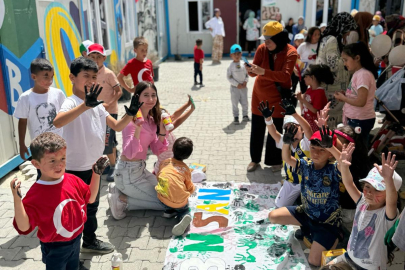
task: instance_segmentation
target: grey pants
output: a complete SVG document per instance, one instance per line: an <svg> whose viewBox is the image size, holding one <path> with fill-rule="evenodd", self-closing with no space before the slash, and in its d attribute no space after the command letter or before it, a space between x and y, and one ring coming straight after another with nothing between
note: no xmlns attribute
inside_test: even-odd
<svg viewBox="0 0 405 270"><path fill-rule="evenodd" d="M239 113L238 104L240 103L242 107L242 116L248 116L248 90L247 88L239 89L237 87L231 86L230 89L232 106L233 114L234 117L239 117Z"/></svg>
<svg viewBox="0 0 405 270"><path fill-rule="evenodd" d="M145 169L146 165L145 161L135 161L131 162L119 160L115 168L115 180L116 186L121 192L127 196L127 210L134 210L148 209L155 210L166 210L167 208L160 201L157 197L157 193L154 187L158 184L156 176Z"/></svg>

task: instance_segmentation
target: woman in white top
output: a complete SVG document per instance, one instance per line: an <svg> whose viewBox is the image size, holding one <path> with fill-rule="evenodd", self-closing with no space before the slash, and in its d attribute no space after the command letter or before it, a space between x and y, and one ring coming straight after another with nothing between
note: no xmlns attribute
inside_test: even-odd
<svg viewBox="0 0 405 270"><path fill-rule="evenodd" d="M285 28L285 24L283 20L282 19L282 14L278 12L275 14L275 20L279 22L283 27L284 28Z"/></svg>
<svg viewBox="0 0 405 270"><path fill-rule="evenodd" d="M255 13L252 11L250 11L248 20L245 20L243 27L246 31L246 38L248 45L248 53L249 53L248 57L252 56L251 55L251 51L255 49L257 41L259 37L259 32L258 28L260 28L260 24L256 18L255 20Z"/></svg>
<svg viewBox="0 0 405 270"><path fill-rule="evenodd" d="M220 60L222 59L223 49L223 37L225 37L225 33L223 19L220 17L221 13L220 11L217 7L214 11L215 16L205 23L205 27L209 29L213 38L213 42L212 55L213 64L220 64Z"/></svg>

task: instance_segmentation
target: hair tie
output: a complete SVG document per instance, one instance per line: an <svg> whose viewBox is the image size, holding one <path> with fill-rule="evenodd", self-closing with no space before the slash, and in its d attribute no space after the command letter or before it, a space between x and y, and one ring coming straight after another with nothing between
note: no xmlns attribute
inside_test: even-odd
<svg viewBox="0 0 405 270"><path fill-rule="evenodd" d="M335 130L335 134L340 136L344 138L350 142L355 143L354 139L345 133L342 132L338 130Z"/></svg>
<svg viewBox="0 0 405 270"><path fill-rule="evenodd" d="M357 134L361 134L362 129L360 129L362 128L358 126L354 128L355 133Z"/></svg>

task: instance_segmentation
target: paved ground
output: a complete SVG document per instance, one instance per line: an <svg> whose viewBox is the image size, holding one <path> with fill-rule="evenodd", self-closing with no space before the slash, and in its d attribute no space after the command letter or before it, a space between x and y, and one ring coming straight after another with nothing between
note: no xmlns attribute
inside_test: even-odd
<svg viewBox="0 0 405 270"><path fill-rule="evenodd" d="M246 173L246 168L250 160L249 150L250 130L250 123L246 123L236 126L232 123L233 119L232 115L228 81L226 79L226 69L230 63L230 59L225 59L221 65L205 65L203 70L205 87L193 87L193 66L192 61L175 62L169 61L160 65L160 81L156 83L161 104L171 112L187 101L187 94L191 94L196 103L196 110L191 116L175 133L177 137L186 136L192 139L195 146L193 154L187 162L194 162L206 164L208 181L226 181L275 183L281 180L280 172L274 173L267 167L261 168L253 173ZM110 216L106 196L107 182L103 180L99 211L97 215L99 223L98 237L115 245L116 249L123 254L125 269L162 269L167 247L170 240L173 222L160 217L162 213L158 211L131 211L124 220L116 221ZM28 236L18 236L12 226L13 208L12 197L8 185L10 178L15 174L24 180L21 172L16 171L1 180L0 191L0 269L43 269L40 247L35 231ZM110 259L112 254L101 256L82 255L86 266L92 269L111 269ZM397 255L398 264L394 269L403 269L404 253ZM34 181L23 181L23 194L25 194ZM148 169L152 169L155 160L155 156L150 156L147 162ZM250 100L254 80L250 80L248 86ZM124 103L120 103L120 114L124 113L123 107ZM121 135L118 133L119 149L121 148Z"/></svg>

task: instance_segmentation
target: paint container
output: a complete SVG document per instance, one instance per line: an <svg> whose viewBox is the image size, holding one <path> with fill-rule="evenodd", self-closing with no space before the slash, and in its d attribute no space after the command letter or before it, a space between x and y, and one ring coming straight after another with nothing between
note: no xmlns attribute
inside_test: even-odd
<svg viewBox="0 0 405 270"><path fill-rule="evenodd" d="M169 131L173 129L174 129L174 125L173 124L170 116L166 111L162 111L161 117L165 128L168 132Z"/></svg>
<svg viewBox="0 0 405 270"><path fill-rule="evenodd" d="M114 253L111 259L111 264L112 268L110 269L115 270L123 270L123 265L122 254L120 253Z"/></svg>
<svg viewBox="0 0 405 270"><path fill-rule="evenodd" d="M138 126L143 124L144 122L144 120L141 110L138 110L138 111L135 117L134 118L135 124L138 125Z"/></svg>

